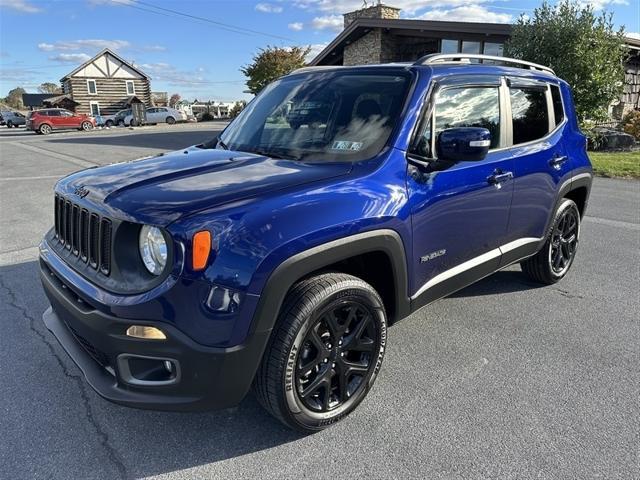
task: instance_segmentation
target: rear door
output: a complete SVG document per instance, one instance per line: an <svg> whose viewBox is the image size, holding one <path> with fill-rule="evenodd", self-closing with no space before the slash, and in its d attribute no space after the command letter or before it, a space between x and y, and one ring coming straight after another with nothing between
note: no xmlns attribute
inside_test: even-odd
<svg viewBox="0 0 640 480"><path fill-rule="evenodd" d="M53 129L58 129L65 128L64 123L59 110L55 109L52 109L42 113L47 117L45 122L50 124Z"/></svg>
<svg viewBox="0 0 640 480"><path fill-rule="evenodd" d="M518 246L503 257L503 264L507 264L534 253L545 236L548 223L554 211L560 185L570 178L571 167L563 139L563 133L567 123L558 86L550 82L536 81L530 79L510 78L508 82L509 142L510 146L507 150L513 158L514 184L514 194L508 230L508 238Z"/></svg>
<svg viewBox="0 0 640 480"><path fill-rule="evenodd" d="M410 149L407 185L410 198L413 230L413 253L411 261L415 262L412 294L413 308L417 308L433 300L458 289L497 269L501 254L499 247L505 243L513 188L512 176L513 160L502 148L506 141L504 124L501 119L504 115L504 88L500 77L492 76L462 83L447 81L438 85ZM445 129L454 127L485 127L491 132L491 149L484 160L447 163L438 161L435 148L437 135ZM424 159L422 164L410 161L415 154Z"/></svg>

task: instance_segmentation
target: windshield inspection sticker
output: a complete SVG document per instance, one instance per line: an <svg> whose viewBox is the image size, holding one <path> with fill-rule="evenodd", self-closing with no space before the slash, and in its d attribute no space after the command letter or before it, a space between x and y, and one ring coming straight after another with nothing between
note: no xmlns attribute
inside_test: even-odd
<svg viewBox="0 0 640 480"><path fill-rule="evenodd" d="M342 141L334 141L334 142L331 148L332 150L353 151L358 151L362 149L363 143L362 142Z"/></svg>

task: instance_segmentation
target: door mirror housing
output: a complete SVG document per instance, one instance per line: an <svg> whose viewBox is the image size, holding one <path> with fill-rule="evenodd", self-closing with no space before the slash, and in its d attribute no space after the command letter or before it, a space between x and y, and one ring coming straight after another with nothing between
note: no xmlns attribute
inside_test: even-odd
<svg viewBox="0 0 640 480"><path fill-rule="evenodd" d="M489 150L491 142L491 135L488 129L476 127L460 127L458 128L451 128L443 130L438 136L436 144L438 159L456 162L461 161L479 161L485 158Z"/></svg>

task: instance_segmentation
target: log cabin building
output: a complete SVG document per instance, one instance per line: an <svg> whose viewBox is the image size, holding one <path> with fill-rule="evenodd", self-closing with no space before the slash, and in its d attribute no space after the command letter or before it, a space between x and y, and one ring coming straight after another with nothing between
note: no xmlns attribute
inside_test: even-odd
<svg viewBox="0 0 640 480"><path fill-rule="evenodd" d="M147 107L151 106L151 96L150 77L137 67L126 61L109 49L105 49L61 79L63 96L72 100L76 104L72 110L78 113L93 115L109 115L129 107L134 103L142 103Z"/></svg>

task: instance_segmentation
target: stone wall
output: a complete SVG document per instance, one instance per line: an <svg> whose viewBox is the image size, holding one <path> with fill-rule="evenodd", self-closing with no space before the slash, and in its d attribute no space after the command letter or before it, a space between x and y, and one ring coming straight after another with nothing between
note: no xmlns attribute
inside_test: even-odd
<svg viewBox="0 0 640 480"><path fill-rule="evenodd" d="M376 64L381 62L381 57L382 33L379 29L375 29L366 34L354 42L345 46L343 56L343 65L348 66L353 65Z"/></svg>
<svg viewBox="0 0 640 480"><path fill-rule="evenodd" d="M381 4L373 6L344 14L344 28L347 28L352 22L358 18L368 18L391 19L399 19L400 9Z"/></svg>

